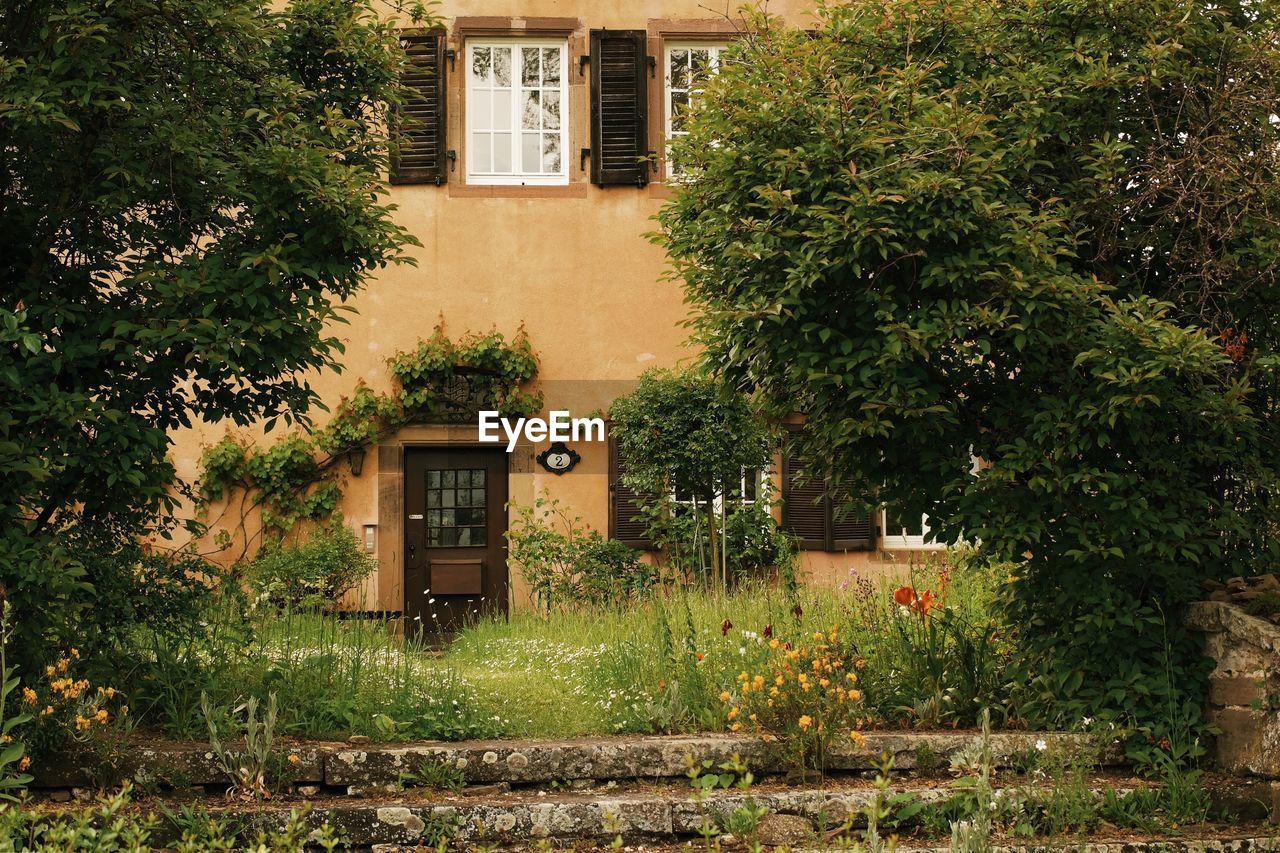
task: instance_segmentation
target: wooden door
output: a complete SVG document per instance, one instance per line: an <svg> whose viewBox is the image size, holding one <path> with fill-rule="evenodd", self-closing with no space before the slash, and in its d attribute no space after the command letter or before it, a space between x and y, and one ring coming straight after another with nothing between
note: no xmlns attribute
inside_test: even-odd
<svg viewBox="0 0 1280 853"><path fill-rule="evenodd" d="M507 613L508 579L506 552L507 454L501 450L470 448L409 449L405 462L405 611L408 622L429 636L447 639L467 622L482 613Z"/></svg>

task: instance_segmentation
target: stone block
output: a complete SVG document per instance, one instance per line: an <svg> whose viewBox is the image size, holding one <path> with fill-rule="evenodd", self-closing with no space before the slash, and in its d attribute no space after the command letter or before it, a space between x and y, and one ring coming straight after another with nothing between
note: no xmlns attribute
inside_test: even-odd
<svg viewBox="0 0 1280 853"><path fill-rule="evenodd" d="M1210 677L1209 688L1209 702L1220 708L1236 706L1248 708L1263 701L1265 697L1261 679L1248 676L1229 676L1216 674Z"/></svg>

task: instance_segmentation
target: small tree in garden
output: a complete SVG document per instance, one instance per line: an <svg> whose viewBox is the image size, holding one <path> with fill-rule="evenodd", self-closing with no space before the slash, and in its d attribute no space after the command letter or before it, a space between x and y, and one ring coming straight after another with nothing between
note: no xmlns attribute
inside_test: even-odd
<svg viewBox="0 0 1280 853"><path fill-rule="evenodd" d="M1017 563L1006 604L1021 636L1025 713L1060 724L1102 712L1166 729L1194 719L1202 667L1177 614L1205 574L1246 572L1277 551L1277 362L1280 236L1279 44L1272 5L1058 0L1043 3L856 0L822 9L815 33L787 30L759 15L702 98L690 136L677 145L689 182L660 215L663 241L684 281L707 365L730 385L754 393L767 413L807 416L801 454L832 461L834 483L869 507L889 499L906 513L926 513L940 541L971 539L991 556ZM987 463L971 474L974 453Z"/></svg>
<svg viewBox="0 0 1280 853"><path fill-rule="evenodd" d="M168 433L197 419L243 423L297 418L317 399L302 373L337 366L342 346L329 324L343 320L340 305L412 240L380 196L389 163L388 117L403 99L398 77L406 59L385 8L363 0L299 0L278 6L251 0L135 0L96 4L17 0L0 13L0 438L0 525L0 584L13 604L23 658L39 657L53 633L93 617L95 569L66 555L51 537L61 528L82 521L131 538L172 507Z"/></svg>
<svg viewBox="0 0 1280 853"><path fill-rule="evenodd" d="M692 501L706 526L712 572L727 584L722 546L724 500L739 490L744 470L762 470L770 461L772 442L763 421L753 410L747 399L708 377L689 371L647 370L634 391L614 401L610 409L612 431L626 469L625 480L632 489L661 503L671 495Z"/></svg>

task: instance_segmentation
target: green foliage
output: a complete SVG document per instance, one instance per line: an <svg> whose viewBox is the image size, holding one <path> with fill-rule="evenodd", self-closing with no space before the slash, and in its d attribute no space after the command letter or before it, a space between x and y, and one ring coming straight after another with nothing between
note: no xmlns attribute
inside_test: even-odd
<svg viewBox="0 0 1280 853"><path fill-rule="evenodd" d="M477 398L507 417L527 416L542 410L541 393L523 391L521 387L536 377L538 364L523 328L509 344L501 333L469 334L456 343L445 336L442 328L438 326L431 338L420 342L416 350L399 354L390 360L390 370L400 387L400 397L405 410L413 416L431 418L449 414L457 402L451 394L461 382Z"/></svg>
<svg viewBox="0 0 1280 853"><path fill-rule="evenodd" d="M266 546L246 569L246 576L254 591L273 606L323 610L335 607L341 598L376 570L377 560L364 552L354 534L338 517L327 527L318 528L301 544L274 544Z"/></svg>
<svg viewBox="0 0 1280 853"><path fill-rule="evenodd" d="M228 796L253 800L267 798L271 793L268 786L268 769L271 761L278 711L276 694L270 693L262 718L258 717L258 698L252 696L241 706L226 714L215 716L206 693L201 695L201 710L206 722L210 748L222 770L231 781ZM218 723L219 718L236 717L243 709L244 715L242 729L236 732L236 738L243 734L243 747L232 751L224 746Z"/></svg>
<svg viewBox="0 0 1280 853"><path fill-rule="evenodd" d="M1280 79L1272 7L1162 1L1134 6L1091 0L902 3L856 2L824 6L814 35L757 16L704 94L690 134L674 146L691 179L660 215L661 239L683 280L707 363L728 385L751 392L768 415L805 415L799 455L833 460L833 482L858 510L891 501L907 514L926 513L941 542L977 541L988 556L1018 564L1007 601L1009 623L1017 627L1027 716L1036 723L1072 723L1086 710L1145 726L1198 705L1204 671L1178 617L1204 574L1250 574L1277 554L1275 372L1280 224L1280 128L1272 120ZM988 463L971 474L971 453ZM1194 187L1172 177L1197 174Z"/></svg>
<svg viewBox="0 0 1280 853"><path fill-rule="evenodd" d="M7 601L0 605L0 801L13 799L13 791L23 789L32 779L31 775L24 772L29 764L24 741L17 739L21 733L16 730L32 719L29 708L12 710L12 705L18 697L12 696L19 683L15 667L9 664L6 651L12 636L10 621L10 606Z"/></svg>
<svg viewBox="0 0 1280 853"><path fill-rule="evenodd" d="M648 595L661 579L656 567L643 561L641 553L614 540L604 538L598 531L586 529L580 517L573 516L556 501L540 494L532 506L516 506L516 515L506 535L510 546L509 559L519 569L542 607L549 609L580 605L603 606L622 606L632 600Z"/></svg>
<svg viewBox="0 0 1280 853"><path fill-rule="evenodd" d="M456 793L466 786L465 773L454 763L441 756L428 756L421 759L414 770L407 771L400 774L399 783L401 787L426 789L430 791Z"/></svg>
<svg viewBox="0 0 1280 853"><path fill-rule="evenodd" d="M253 0L132 0L109 4L33 0L0 15L0 164L5 200L0 212L0 582L13 602L24 657L38 655L87 625L108 625L113 613L96 614L95 569L64 554L57 533L82 521L130 538L168 529L176 498L169 434L195 422L296 421L318 399L305 374L337 366L342 345L332 328L345 320L342 305L380 268L405 260L402 249L416 240L395 221L383 191L389 162L388 117L406 100L399 73L407 60L396 35L405 18L425 20L417 7L403 17L367 0L303 0L267 6Z"/></svg>
<svg viewBox="0 0 1280 853"><path fill-rule="evenodd" d="M611 431L626 469L622 479L649 504L648 513L652 535L673 546L672 554L681 558L692 542L694 565L703 578L718 577L723 587L729 580L727 549L723 548L726 506L740 502L740 484L745 472L765 470L773 453L769 432L746 398L722 384L693 371L646 370L633 392L615 399L610 408ZM702 517L690 525L679 522L680 509L669 497L690 500Z"/></svg>
<svg viewBox="0 0 1280 853"><path fill-rule="evenodd" d="M523 329L509 345L500 333L470 334L455 345L438 326L431 340L419 342L417 351L395 355L388 363L398 386L390 395L376 392L360 380L351 396L342 398L325 427L296 433L265 447L253 446L229 434L205 450L201 458L198 494L206 509L211 502L240 497L238 524L247 555L253 535L248 528L249 518L256 509L269 548L305 521L328 522L335 512L343 494L334 466L345 453L362 450L411 421L459 414L458 406L473 407L477 399L508 415L528 415L542 409L542 395L521 389L537 375L537 361ZM457 395L460 381L472 394ZM232 538L223 530L223 541Z"/></svg>

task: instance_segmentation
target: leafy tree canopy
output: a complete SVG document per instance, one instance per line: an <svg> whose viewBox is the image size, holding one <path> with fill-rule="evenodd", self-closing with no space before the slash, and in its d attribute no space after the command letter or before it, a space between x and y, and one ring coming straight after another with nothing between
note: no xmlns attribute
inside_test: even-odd
<svg viewBox="0 0 1280 853"><path fill-rule="evenodd" d="M967 538L1019 566L1010 604L1026 639L1028 684L1061 716L1105 708L1146 721L1196 677L1171 608L1193 596L1202 574L1246 571L1276 552L1276 304L1280 304L1277 156L1280 151L1280 51L1273 3L956 0L855 1L823 7L816 32L798 32L759 15L702 100L690 136L676 146L690 181L660 216L661 235L699 315L695 322L708 364L777 415L799 411L807 417L804 455L832 461L834 478L871 504L889 500L911 513L925 512L943 540ZM1171 670L1163 654L1167 634L1178 662ZM972 453L988 463L971 475Z"/></svg>
<svg viewBox="0 0 1280 853"><path fill-rule="evenodd" d="M56 580L36 547L41 535L76 518L130 523L165 506L173 471L167 458L168 432L199 419L240 423L300 415L317 398L300 373L332 366L342 346L331 330L346 300L377 269L397 260L411 237L395 223L381 194L388 163L387 122L402 99L398 81L404 59L391 22L367 0L299 0L283 5L251 0L124 0L108 3L13 0L0 11L0 454L0 526L6 537L0 559L9 593L43 604Z"/></svg>

